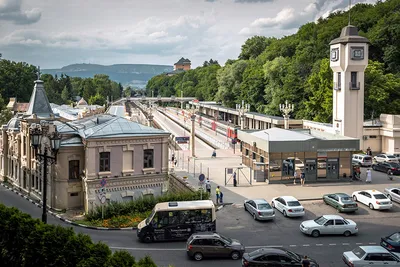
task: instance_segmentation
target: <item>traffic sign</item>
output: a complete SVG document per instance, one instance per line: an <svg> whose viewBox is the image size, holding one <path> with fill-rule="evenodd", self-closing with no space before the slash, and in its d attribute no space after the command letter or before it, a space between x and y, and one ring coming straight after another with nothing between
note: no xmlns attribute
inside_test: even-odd
<svg viewBox="0 0 400 267"><path fill-rule="evenodd" d="M104 178L103 178L100 183L103 188L107 183L106 179Z"/></svg>
<svg viewBox="0 0 400 267"><path fill-rule="evenodd" d="M190 139L190 137L188 136L185 136L181 137L175 137L176 144L177 143L188 143Z"/></svg>
<svg viewBox="0 0 400 267"><path fill-rule="evenodd" d="M204 182L205 178L205 175L204 174L200 174L199 176L199 180L200 182Z"/></svg>

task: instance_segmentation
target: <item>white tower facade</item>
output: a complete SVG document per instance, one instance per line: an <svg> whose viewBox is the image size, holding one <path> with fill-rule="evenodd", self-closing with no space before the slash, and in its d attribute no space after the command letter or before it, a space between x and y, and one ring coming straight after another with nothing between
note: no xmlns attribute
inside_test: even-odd
<svg viewBox="0 0 400 267"><path fill-rule="evenodd" d="M330 42L330 66L333 71L334 90L333 95L333 126L336 133L345 136L356 138L360 139L360 147L363 147L364 97L364 74L365 70L368 65L368 46L369 42L367 38L358 35L358 29L353 26L349 25L342 29L340 37Z"/></svg>

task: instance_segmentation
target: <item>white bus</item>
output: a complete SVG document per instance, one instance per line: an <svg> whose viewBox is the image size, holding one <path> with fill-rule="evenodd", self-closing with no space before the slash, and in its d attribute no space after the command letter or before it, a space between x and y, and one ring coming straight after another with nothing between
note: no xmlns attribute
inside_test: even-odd
<svg viewBox="0 0 400 267"><path fill-rule="evenodd" d="M140 241L148 243L155 241L182 240L186 240L195 232L216 232L216 216L214 203L210 200L201 200L199 201L165 202L156 204L152 212L148 218L139 223L137 231L137 235Z"/></svg>

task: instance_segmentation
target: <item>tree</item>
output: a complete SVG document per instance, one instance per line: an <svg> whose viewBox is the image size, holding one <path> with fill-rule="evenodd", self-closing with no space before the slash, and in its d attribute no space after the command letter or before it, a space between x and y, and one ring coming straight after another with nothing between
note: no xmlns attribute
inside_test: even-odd
<svg viewBox="0 0 400 267"><path fill-rule="evenodd" d="M68 87L66 86L64 86L64 88L62 92L61 97L63 99L64 103L68 103L68 101L70 101L72 97L72 93Z"/></svg>
<svg viewBox="0 0 400 267"><path fill-rule="evenodd" d="M107 266L112 267L132 267L136 265L136 263L135 258L131 256L128 252L124 251L116 251L109 259L107 263Z"/></svg>
<svg viewBox="0 0 400 267"><path fill-rule="evenodd" d="M124 91L124 96L126 97L130 97L132 94L132 88L129 86L125 88Z"/></svg>
<svg viewBox="0 0 400 267"><path fill-rule="evenodd" d="M266 48L273 39L270 39L266 37L262 36L254 36L250 38L246 40L246 41L242 46L241 52L239 56L239 59L247 60L250 59L254 59L260 55Z"/></svg>
<svg viewBox="0 0 400 267"><path fill-rule="evenodd" d="M97 105L102 106L106 104L106 100L104 96L99 94L98 92L96 95L89 98L89 104L92 105Z"/></svg>
<svg viewBox="0 0 400 267"><path fill-rule="evenodd" d="M0 112L0 126L6 124L10 121L13 116L12 112L8 109L7 108L3 108Z"/></svg>

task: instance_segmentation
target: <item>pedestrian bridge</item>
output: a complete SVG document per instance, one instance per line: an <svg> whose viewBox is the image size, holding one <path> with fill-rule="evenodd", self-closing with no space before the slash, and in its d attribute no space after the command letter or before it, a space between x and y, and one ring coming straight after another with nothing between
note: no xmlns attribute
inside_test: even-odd
<svg viewBox="0 0 400 267"><path fill-rule="evenodd" d="M116 105L121 104L127 101L132 101L132 102L136 101L149 102L155 102L159 101L164 102L187 102L192 101L196 99L195 97L177 97L173 96L169 97L160 97L162 96L154 97L149 97L144 96L140 97L127 97L121 98L111 103L112 105Z"/></svg>

